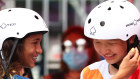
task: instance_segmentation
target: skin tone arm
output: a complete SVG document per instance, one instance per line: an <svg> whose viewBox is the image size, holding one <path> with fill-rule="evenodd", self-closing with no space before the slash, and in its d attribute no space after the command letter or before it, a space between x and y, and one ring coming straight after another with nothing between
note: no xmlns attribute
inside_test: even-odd
<svg viewBox="0 0 140 79"><path fill-rule="evenodd" d="M131 74L136 70L139 64L140 58L139 51L138 53L138 48L132 48L129 52L124 58L121 64L120 65L118 72L117 71L116 75L115 75L110 79L128 79Z"/></svg>

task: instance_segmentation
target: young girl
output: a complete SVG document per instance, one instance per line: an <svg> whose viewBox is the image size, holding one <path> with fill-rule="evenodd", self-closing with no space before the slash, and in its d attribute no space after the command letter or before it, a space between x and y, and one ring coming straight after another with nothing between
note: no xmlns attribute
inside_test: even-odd
<svg viewBox="0 0 140 79"><path fill-rule="evenodd" d="M40 44L44 33L48 32L48 29L41 16L37 13L31 10L23 8L9 8L11 9L7 9L0 11L0 58L1 56L0 63L0 79L21 79L27 78L23 77L25 68L31 68L35 66L35 63L38 55L42 53L42 49Z"/></svg>
<svg viewBox="0 0 140 79"><path fill-rule="evenodd" d="M139 75L140 68L138 67L140 58L138 49L139 45L140 35L140 14L137 8L132 4L126 0L109 0L100 4L93 9L88 16L85 23L84 32L85 36L89 37L94 39L93 42L95 49L99 54L105 58L106 59L92 64L84 68L82 72L81 73L81 79L111 79L109 78L116 79L138 79L140 78Z"/></svg>

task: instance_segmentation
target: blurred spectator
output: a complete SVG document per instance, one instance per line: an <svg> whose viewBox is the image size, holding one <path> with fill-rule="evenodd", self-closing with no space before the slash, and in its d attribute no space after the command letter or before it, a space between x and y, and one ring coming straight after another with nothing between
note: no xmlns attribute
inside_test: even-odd
<svg viewBox="0 0 140 79"><path fill-rule="evenodd" d="M100 56L95 52L93 45L93 40L91 40L91 39L84 36L84 31L82 27L80 26L71 26L63 33L62 38L62 53L61 64L61 68L59 73L54 73L44 76L43 79L80 79L80 73L83 68L88 65L92 63L100 60Z"/></svg>
<svg viewBox="0 0 140 79"><path fill-rule="evenodd" d="M6 3L1 0L0 1L0 11L1 9L5 4Z"/></svg>

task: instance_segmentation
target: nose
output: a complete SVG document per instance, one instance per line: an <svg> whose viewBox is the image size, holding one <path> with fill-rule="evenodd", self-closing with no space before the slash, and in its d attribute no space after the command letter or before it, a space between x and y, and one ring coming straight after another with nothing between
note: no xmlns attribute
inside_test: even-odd
<svg viewBox="0 0 140 79"><path fill-rule="evenodd" d="M40 44L38 46L37 44L36 51L38 54L42 54L42 48Z"/></svg>
<svg viewBox="0 0 140 79"><path fill-rule="evenodd" d="M110 48L106 45L102 45L100 49L100 52L105 53L110 53L111 52Z"/></svg>

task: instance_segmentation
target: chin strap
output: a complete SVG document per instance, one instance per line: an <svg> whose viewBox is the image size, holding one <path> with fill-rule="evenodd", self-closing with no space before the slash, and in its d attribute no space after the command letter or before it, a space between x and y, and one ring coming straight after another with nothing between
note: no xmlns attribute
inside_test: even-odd
<svg viewBox="0 0 140 79"><path fill-rule="evenodd" d="M119 69L119 66L116 64L110 64L117 69Z"/></svg>
<svg viewBox="0 0 140 79"><path fill-rule="evenodd" d="M0 50L1 60L2 58L2 63L5 73L4 77L3 78L3 79L7 79L6 78L7 69L10 63L12 57L15 49L17 45L19 39L16 38L13 46L11 52L10 57L9 57L7 65L6 64L5 57L4 59L4 54L2 50Z"/></svg>

